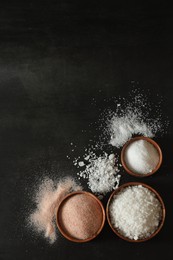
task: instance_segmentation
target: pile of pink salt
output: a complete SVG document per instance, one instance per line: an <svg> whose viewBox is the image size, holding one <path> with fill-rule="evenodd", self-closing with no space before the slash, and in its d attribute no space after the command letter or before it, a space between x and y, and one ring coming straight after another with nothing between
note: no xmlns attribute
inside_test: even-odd
<svg viewBox="0 0 173 260"><path fill-rule="evenodd" d="M36 208L31 214L29 217L29 222L30 226L32 226L37 233L45 234L44 235L44 237L48 239L50 243L54 243L56 239L56 227L55 220L57 209L60 203L65 196L69 193L75 191L82 190L82 187L76 183L74 179L73 179L69 177L66 178L61 180L57 183L55 183L52 179L48 178L46 178L42 181L34 198L34 202L36 203Z"/></svg>
<svg viewBox="0 0 173 260"><path fill-rule="evenodd" d="M103 214L102 209L99 203L93 197L89 195L84 193L83 194L78 193L68 197L61 205L61 206L58 213L59 223L60 226L63 231L66 235L76 239L82 240L90 238L97 234L100 229L102 225L103 219Z"/></svg>

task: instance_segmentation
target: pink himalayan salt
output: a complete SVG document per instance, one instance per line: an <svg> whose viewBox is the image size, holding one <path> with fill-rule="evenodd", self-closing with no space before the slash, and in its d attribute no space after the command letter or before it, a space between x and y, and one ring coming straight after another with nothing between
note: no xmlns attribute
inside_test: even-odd
<svg viewBox="0 0 173 260"><path fill-rule="evenodd" d="M48 239L50 243L54 243L56 239L56 232L55 217L57 209L60 203L65 196L69 193L73 191L82 190L81 186L77 185L73 178L68 177L64 179L55 184L52 179L48 178L45 178L42 182L39 188L35 198L34 200L36 204L36 208L31 214L29 217L29 221L30 225L34 227L35 231L39 233L44 233L44 236Z"/></svg>
<svg viewBox="0 0 173 260"><path fill-rule="evenodd" d="M69 236L74 238L83 240L91 237L95 234L97 233L101 226L103 218L102 214L102 210L100 206L95 199L90 196L86 194L77 194L73 196L68 198L63 204L60 210L59 215L59 219L61 227L65 232Z"/></svg>

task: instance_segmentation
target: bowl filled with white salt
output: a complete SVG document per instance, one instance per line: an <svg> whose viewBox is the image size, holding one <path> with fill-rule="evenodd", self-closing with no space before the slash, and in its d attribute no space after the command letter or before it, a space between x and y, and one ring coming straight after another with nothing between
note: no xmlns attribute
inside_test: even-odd
<svg viewBox="0 0 173 260"><path fill-rule="evenodd" d="M138 136L129 140L123 147L122 151L121 152L121 161L124 168L128 173L134 176L139 177L145 177L149 176L153 174L160 168L162 161L162 152L160 147L153 139L146 137L142 136Z"/></svg>
<svg viewBox="0 0 173 260"><path fill-rule="evenodd" d="M151 187L143 183L137 182L131 182L125 184L121 186L116 190L112 193L108 201L106 210L107 218L109 225L116 235L125 240L131 242L143 242L148 240L152 238L158 234L162 227L164 223L165 219L165 207L162 199L160 195Z"/></svg>

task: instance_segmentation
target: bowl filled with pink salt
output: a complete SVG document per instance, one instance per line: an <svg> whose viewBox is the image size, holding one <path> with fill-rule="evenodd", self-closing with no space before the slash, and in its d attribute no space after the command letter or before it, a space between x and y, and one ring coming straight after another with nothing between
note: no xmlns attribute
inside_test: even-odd
<svg viewBox="0 0 173 260"><path fill-rule="evenodd" d="M97 237L103 228L105 221L105 213L104 208L102 204L98 198L92 194L88 192L82 191L76 191L78 192L73 192L69 194L63 199L58 208L57 213L56 220L57 226L62 235L67 239L74 242L87 242Z"/></svg>
<svg viewBox="0 0 173 260"><path fill-rule="evenodd" d="M121 152L121 159L122 165L126 171L128 173L136 177L146 177L151 175L155 173L160 167L162 163L162 152L159 146L153 139L146 137L142 136L138 136L129 140L123 147L122 151Z"/></svg>
<svg viewBox="0 0 173 260"><path fill-rule="evenodd" d="M143 242L148 240L156 236L160 231L163 226L165 219L165 208L164 203L161 197L156 190L149 186L143 183L137 182L131 182L122 185L112 193L108 201L106 210L107 218L109 224L114 233L123 239L129 242Z"/></svg>

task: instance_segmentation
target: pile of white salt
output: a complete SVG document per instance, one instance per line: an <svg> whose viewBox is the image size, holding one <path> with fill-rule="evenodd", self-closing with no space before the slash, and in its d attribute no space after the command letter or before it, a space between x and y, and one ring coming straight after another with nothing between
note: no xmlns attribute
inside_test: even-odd
<svg viewBox="0 0 173 260"><path fill-rule="evenodd" d="M156 120L153 120L152 124L147 122L147 120L144 120L143 115L140 114L141 112L137 110L134 112L133 110L129 110L123 115L122 116L114 115L113 116L110 122L109 129L111 135L110 144L118 148L122 147L133 135L138 134L148 137L152 138L155 134L154 130L156 126Z"/></svg>
<svg viewBox="0 0 173 260"><path fill-rule="evenodd" d="M113 154L107 155L109 154L105 153L101 156L97 156L92 150L92 152L88 152L88 154L84 156L84 161L81 161L78 163L79 167L82 167L82 170L76 174L79 176L79 180L81 178L87 179L87 183L89 188L93 193L98 194L105 195L106 193L111 191L119 186L120 178L121 176L118 174L119 170L116 156Z"/></svg>

